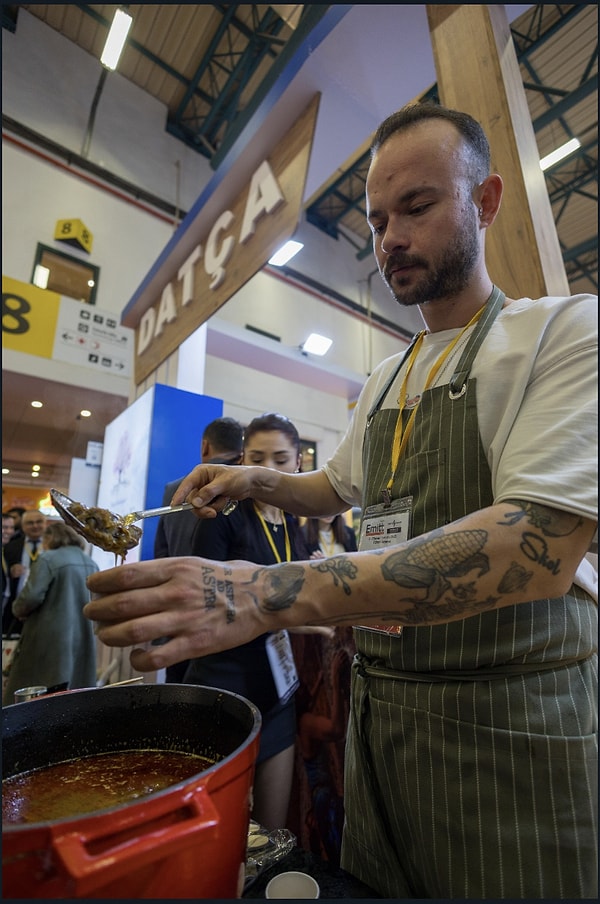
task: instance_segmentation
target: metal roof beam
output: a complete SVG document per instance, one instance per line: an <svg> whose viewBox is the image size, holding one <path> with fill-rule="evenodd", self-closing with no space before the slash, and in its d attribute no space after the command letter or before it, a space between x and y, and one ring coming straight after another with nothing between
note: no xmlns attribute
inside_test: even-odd
<svg viewBox="0 0 600 904"><path fill-rule="evenodd" d="M571 19L578 15L585 4L575 4L565 12L561 10L561 5L555 4L538 4L530 22L529 31L525 34L517 31L511 24L511 31L519 61L526 59L530 54L541 47ZM544 14L547 18L552 7L556 8L560 14L558 19L542 33L541 29L544 25ZM536 36L531 36L535 28Z"/></svg>
<svg viewBox="0 0 600 904"><path fill-rule="evenodd" d="M596 74L568 94L568 96L559 101L533 121L533 127L536 132L540 130L565 114L577 104L598 89L598 76Z"/></svg>

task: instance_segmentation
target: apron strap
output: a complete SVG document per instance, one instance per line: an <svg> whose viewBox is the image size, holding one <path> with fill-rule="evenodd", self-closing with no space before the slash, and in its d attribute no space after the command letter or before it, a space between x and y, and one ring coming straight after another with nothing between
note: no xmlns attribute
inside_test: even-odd
<svg viewBox="0 0 600 904"><path fill-rule="evenodd" d="M481 345L505 301L505 295L498 287L494 286L492 293L480 318L449 382L449 397L454 400L460 397L465 393L469 375L473 361Z"/></svg>
<svg viewBox="0 0 600 904"><path fill-rule="evenodd" d="M367 418L367 425L379 409L384 399L387 395L392 385L401 369L419 338L422 332L418 332L413 338L409 345L402 356L398 364L391 374L377 398L370 411Z"/></svg>

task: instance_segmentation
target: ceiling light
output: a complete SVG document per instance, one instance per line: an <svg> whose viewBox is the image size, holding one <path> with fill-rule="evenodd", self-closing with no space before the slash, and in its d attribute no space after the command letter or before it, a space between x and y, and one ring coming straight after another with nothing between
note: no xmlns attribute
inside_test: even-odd
<svg viewBox="0 0 600 904"><path fill-rule="evenodd" d="M125 43L130 26L132 22L132 17L121 9L117 9L101 56L101 63L108 69L115 70Z"/></svg>
<svg viewBox="0 0 600 904"><path fill-rule="evenodd" d="M301 347L303 352L321 356L326 354L332 344L332 340L328 338L312 332Z"/></svg>
<svg viewBox="0 0 600 904"><path fill-rule="evenodd" d="M573 138L546 156L540 159L540 168L545 171L581 147L580 142L577 138Z"/></svg>
<svg viewBox="0 0 600 904"><path fill-rule="evenodd" d="M34 478L39 478L40 476L39 472L33 471L32 470L31 477Z"/></svg>
<svg viewBox="0 0 600 904"><path fill-rule="evenodd" d="M91 416L91 411L85 409L80 411L80 416L86 418Z"/></svg>
<svg viewBox="0 0 600 904"><path fill-rule="evenodd" d="M31 407L37 408L41 408L43 407L43 403L39 401L36 400L31 402Z"/></svg>
<svg viewBox="0 0 600 904"><path fill-rule="evenodd" d="M39 472L41 469L39 465L33 465L32 467L32 471Z"/></svg>
<svg viewBox="0 0 600 904"><path fill-rule="evenodd" d="M8 468L3 467L2 470L2 474L8 474L10 473L10 469Z"/></svg>
<svg viewBox="0 0 600 904"><path fill-rule="evenodd" d="M292 258L304 247L303 243L297 242L299 241L290 240L283 245L268 261L269 264L275 266L282 266L288 262Z"/></svg>

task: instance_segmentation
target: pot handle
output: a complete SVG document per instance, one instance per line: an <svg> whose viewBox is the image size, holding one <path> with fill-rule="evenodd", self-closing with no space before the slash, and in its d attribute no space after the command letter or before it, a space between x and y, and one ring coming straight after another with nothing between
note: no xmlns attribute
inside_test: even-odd
<svg viewBox="0 0 600 904"><path fill-rule="evenodd" d="M132 806L87 821L82 827L65 831L53 826L53 849L69 875L75 882L74 890L78 896L88 895L104 881L103 873L108 872L111 881L175 851L183 840L191 842L199 832L207 833L207 840L212 840L218 835L220 818L206 787L203 783L184 794L169 795Z"/></svg>

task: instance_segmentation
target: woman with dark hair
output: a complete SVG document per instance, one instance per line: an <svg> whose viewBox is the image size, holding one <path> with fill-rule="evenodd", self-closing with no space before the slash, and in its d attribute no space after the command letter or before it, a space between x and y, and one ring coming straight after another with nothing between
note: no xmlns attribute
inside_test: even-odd
<svg viewBox="0 0 600 904"><path fill-rule="evenodd" d="M96 686L96 642L92 623L84 617L82 610L91 597L86 584L87 577L98 569L97 564L84 552L85 542L75 531L61 521L47 523L42 536L44 555L40 555L32 564L27 581L12 605L13 615L24 622L19 642L12 661L3 699L3 705L13 704L15 690L36 684L50 687L67 683L69 689Z"/></svg>
<svg viewBox="0 0 600 904"><path fill-rule="evenodd" d="M184 676L184 682L217 687L243 695L260 709L263 721L254 785L252 818L267 829L282 828L286 822L293 770L296 727L294 697L298 681L287 631L280 631L275 634L264 634L250 642L224 652L192 660ZM296 517L274 506L248 499L242 501L229 516L218 515L215 520L198 522L192 542L194 554L211 560L244 560L264 565L309 558ZM243 464L260 465L289 473L299 471L301 464L300 440L297 430L291 421L277 413L266 413L252 420L244 431ZM207 573L204 583L209 584L212 577Z"/></svg>
<svg viewBox="0 0 600 904"><path fill-rule="evenodd" d="M331 516L323 516L319 518L308 518L303 526L303 532L308 552L311 558L320 558L357 550L357 542L355 532L346 522L342 514Z"/></svg>

